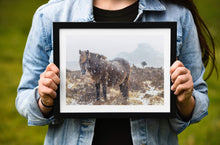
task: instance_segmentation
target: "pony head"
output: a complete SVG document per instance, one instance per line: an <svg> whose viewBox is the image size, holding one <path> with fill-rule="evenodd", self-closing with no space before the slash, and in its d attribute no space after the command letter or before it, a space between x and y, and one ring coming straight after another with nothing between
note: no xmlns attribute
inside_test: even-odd
<svg viewBox="0 0 220 145"><path fill-rule="evenodd" d="M88 51L83 51L79 50L80 58L79 62L81 70L82 75L85 75L87 66L88 66L88 61L90 56L90 52L87 50Z"/></svg>
<svg viewBox="0 0 220 145"><path fill-rule="evenodd" d="M90 50L83 51L79 50L80 58L79 62L81 70L82 75L85 75L87 69L93 67L94 69L94 65L96 65L100 62L106 59L106 57L102 55L96 53L92 53L88 51Z"/></svg>

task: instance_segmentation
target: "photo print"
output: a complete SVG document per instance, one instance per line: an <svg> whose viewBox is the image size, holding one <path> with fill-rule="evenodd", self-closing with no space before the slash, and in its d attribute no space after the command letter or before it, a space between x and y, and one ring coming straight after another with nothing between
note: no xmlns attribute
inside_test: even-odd
<svg viewBox="0 0 220 145"><path fill-rule="evenodd" d="M151 29L153 28L128 28L124 29L114 28L87 28L91 25L83 29L80 25L76 28L60 29L59 34L59 64L61 81L60 88L59 108L60 112L67 113L141 113L161 113L171 112L171 103L170 82L169 69L171 61L171 29L165 28Z"/></svg>

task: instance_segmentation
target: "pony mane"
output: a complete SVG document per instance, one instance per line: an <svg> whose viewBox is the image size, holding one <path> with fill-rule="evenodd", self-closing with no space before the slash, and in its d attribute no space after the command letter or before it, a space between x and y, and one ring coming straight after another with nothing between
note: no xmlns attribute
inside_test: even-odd
<svg viewBox="0 0 220 145"><path fill-rule="evenodd" d="M97 54L98 53L93 53L89 52L89 56L88 54L89 58L94 57L105 60L108 58L103 55Z"/></svg>

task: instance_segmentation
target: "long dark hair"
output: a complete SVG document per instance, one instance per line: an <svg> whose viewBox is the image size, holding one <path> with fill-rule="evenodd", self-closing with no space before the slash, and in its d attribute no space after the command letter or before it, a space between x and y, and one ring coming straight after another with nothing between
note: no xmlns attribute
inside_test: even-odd
<svg viewBox="0 0 220 145"><path fill-rule="evenodd" d="M218 70L216 64L215 49L215 45L214 40L209 30L203 20L200 16L196 7L193 1L194 0L163 0L161 1L168 2L183 6L190 10L193 16L198 33L202 55L202 60L205 66L206 67L209 63L210 60L211 62L211 67L206 78L204 79L206 80L210 77L214 70L216 70L218 77Z"/></svg>

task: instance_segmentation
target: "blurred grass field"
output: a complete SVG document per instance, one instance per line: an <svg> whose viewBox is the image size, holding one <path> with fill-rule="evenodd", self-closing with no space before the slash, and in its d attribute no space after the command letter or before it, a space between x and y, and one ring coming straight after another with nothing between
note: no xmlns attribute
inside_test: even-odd
<svg viewBox="0 0 220 145"><path fill-rule="evenodd" d="M47 126L41 127L28 127L26 119L25 119L19 115L15 107L16 90L22 73L22 66L21 66L23 51L29 30L30 30L32 18L35 11L41 4L48 2L45 0L21 0L17 1L13 0L0 0L0 145L39 145L43 144L45 133L46 135ZM216 145L220 144L219 132L220 130L220 81L216 79L216 74L213 74L211 78L208 81L210 102L209 115L203 119L200 123L192 125L179 135L179 141L180 145ZM220 42L219 44L220 36L220 10L219 8L220 4L219 0L197 0L196 2L201 15L203 17L215 39L217 47L217 64L219 67L220 61Z"/></svg>

